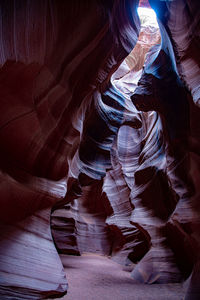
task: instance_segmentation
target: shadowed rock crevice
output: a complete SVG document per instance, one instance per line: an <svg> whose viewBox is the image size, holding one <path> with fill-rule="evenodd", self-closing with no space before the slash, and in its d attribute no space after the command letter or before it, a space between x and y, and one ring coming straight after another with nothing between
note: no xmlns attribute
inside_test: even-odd
<svg viewBox="0 0 200 300"><path fill-rule="evenodd" d="M2 299L43 299L61 297L67 292L67 279L57 252L78 256L87 252L102 254L127 267L131 282L150 283L175 283L184 281L191 275L186 299L198 299L200 294L199 287L199 214L200 150L199 103L200 87L199 51L200 17L199 2L190 0L168 1L151 0L147 1L130 0L110 1L59 1L55 0L33 1L24 0L16 1L0 1L0 96L1 100L0 119L0 191L1 195L0 226L0 294ZM157 14L159 27L149 26L147 18L139 19L137 12L138 4L148 7L152 5Z"/></svg>

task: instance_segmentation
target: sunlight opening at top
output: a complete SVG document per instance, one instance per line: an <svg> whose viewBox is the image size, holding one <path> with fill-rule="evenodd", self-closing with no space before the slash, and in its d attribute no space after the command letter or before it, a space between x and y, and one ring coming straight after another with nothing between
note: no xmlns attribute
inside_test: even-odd
<svg viewBox="0 0 200 300"><path fill-rule="evenodd" d="M137 9L139 17L141 22L141 26L145 26L145 27L147 26L154 27L158 28L159 27L157 21L156 14L154 10L149 8L143 7L138 7L138 9Z"/></svg>

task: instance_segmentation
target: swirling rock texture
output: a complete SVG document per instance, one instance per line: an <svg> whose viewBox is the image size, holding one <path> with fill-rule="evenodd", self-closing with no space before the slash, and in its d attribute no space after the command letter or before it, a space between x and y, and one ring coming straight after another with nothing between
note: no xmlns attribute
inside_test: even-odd
<svg viewBox="0 0 200 300"><path fill-rule="evenodd" d="M157 13L161 37L160 45L158 30L143 27L139 37L140 24L136 11L139 0L100 1L61 1L51 0L35 1L19 0L0 1L0 68L1 120L0 135L1 139L0 160L1 167L0 254L0 299L42 299L62 296L67 290L67 281L57 252L79 255L87 251L103 253L124 264L137 263L131 274L135 281L145 283L180 282L192 274L186 299L200 299L199 283L200 279L199 256L199 183L200 147L198 139L200 135L199 122L199 43L200 5L198 1L187 0L169 1L150 0L150 4ZM140 1L143 5L150 6L146 1ZM50 231L50 213L53 237Z"/></svg>
<svg viewBox="0 0 200 300"><path fill-rule="evenodd" d="M1 1L0 6L1 19L0 26L1 51L0 49L1 76L1 150L1 205L0 218L1 222L0 261L0 289L1 299L39 299L60 296L67 292L67 284L66 277L52 239L50 228L50 214L52 205L63 198L66 192L69 164L75 177L82 158L83 169L87 169L88 154L83 155L88 141L82 143L82 154L77 152L79 143L87 136L86 129L82 130L83 123L86 119L86 114L94 115L94 119L88 118L92 124L102 120L98 113L99 106L103 107L102 114L106 111L105 103L100 103L99 95L100 83L104 91L111 75L120 63L131 50L136 42L139 29L139 22L135 12L137 2L133 4L133 10L130 15L132 2L110 3L105 4L100 1L12 1ZM115 133L122 116L123 99L122 104L111 117L112 121L119 111L119 119L113 127L109 128L109 118L101 121L106 130L105 137ZM104 151L109 157L109 140L107 149L98 152L99 157L97 163L101 167L104 157ZM122 19L127 19L122 27ZM103 166L99 173L105 172ZM124 18L129 13L130 18Z"/></svg>
<svg viewBox="0 0 200 300"><path fill-rule="evenodd" d="M169 243L172 243L170 230L174 229L181 234L183 234L194 251L191 256L198 267L199 239L198 235L199 229L199 217L197 205L198 194L196 182L199 176L197 173L194 175L193 167L194 161L198 164L199 159L198 142L198 129L194 130L194 122L193 115L198 114L198 108L194 106L182 83L179 78L182 77L190 88L195 102L194 91L187 80L187 76L182 67L185 58L181 59L179 52L180 51L181 43L177 45L175 41L176 38L175 31L169 28L173 24L174 29L176 24L176 18L171 11L176 9L173 5L154 1L150 2L157 12L160 22L160 26L162 41L160 49L152 49L147 59L143 73L132 99L137 108L145 111L152 110L158 111L162 119L165 140L167 144L166 149L167 174L170 185L178 197L178 203L175 210L168 220L166 232L168 236ZM146 256L133 272L133 276L140 276L139 270L147 270L147 274L151 273L148 268L153 269L154 267L153 263L156 256L148 252ZM189 291L187 295L188 299L199 299L199 291L197 287L198 268L195 266ZM184 8L181 12L190 10L190 3L184 3L180 1L178 6ZM185 271L186 273L190 270L189 263ZM175 241L172 247L176 248ZM183 48L181 53L187 50ZM196 54L190 53L191 57ZM193 37L189 43L193 41ZM177 63L175 65L175 58Z"/></svg>

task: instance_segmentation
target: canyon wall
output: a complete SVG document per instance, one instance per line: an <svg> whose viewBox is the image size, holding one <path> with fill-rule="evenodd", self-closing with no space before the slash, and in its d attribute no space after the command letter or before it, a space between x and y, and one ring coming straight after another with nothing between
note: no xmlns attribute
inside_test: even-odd
<svg viewBox="0 0 200 300"><path fill-rule="evenodd" d="M165 1L154 0L148 1L157 13L161 37L161 44L157 31L148 33L140 24L136 10L139 1L130 0L112 1L66 1L46 0L42 1L10 0L0 2L0 44L1 144L0 151L1 181L0 186L1 196L0 225L1 230L0 249L0 294L2 299L42 299L63 296L67 291L67 279L57 252L79 255L85 252L96 252L106 255L123 264L136 264L131 274L135 282L146 283L182 282L192 274L186 299L198 299L200 293L198 283L200 277L199 258L199 193L198 188L200 180L199 109L199 45L200 3L191 0ZM152 33L155 39L152 43ZM139 37L140 26L142 31Z"/></svg>

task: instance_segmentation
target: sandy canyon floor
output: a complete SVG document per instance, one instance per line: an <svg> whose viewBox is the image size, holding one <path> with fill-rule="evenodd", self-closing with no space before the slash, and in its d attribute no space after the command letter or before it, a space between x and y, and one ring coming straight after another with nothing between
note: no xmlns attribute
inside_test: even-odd
<svg viewBox="0 0 200 300"><path fill-rule="evenodd" d="M131 277L129 268L120 265L107 257L94 254L85 254L80 257L65 255L61 255L61 259L65 268L69 285L68 294L61 299L64 300L183 300L186 288L185 284L154 284L150 285L136 284Z"/></svg>

